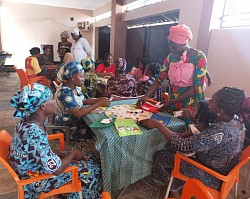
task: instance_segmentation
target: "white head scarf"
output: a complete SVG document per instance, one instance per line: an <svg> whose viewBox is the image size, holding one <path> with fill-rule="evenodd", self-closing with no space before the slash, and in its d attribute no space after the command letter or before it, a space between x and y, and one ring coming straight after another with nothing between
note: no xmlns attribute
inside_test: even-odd
<svg viewBox="0 0 250 199"><path fill-rule="evenodd" d="M78 28L75 28L70 32L78 36L80 35L80 32Z"/></svg>

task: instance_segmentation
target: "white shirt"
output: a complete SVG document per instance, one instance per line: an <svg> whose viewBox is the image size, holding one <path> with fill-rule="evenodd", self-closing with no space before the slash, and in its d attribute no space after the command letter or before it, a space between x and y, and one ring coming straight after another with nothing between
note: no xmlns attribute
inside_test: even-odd
<svg viewBox="0 0 250 199"><path fill-rule="evenodd" d="M71 52L74 56L76 61L79 62L81 62L81 60L86 58L88 57L92 59L93 57L92 53L91 48L87 40L81 37L81 39L80 37L72 47Z"/></svg>

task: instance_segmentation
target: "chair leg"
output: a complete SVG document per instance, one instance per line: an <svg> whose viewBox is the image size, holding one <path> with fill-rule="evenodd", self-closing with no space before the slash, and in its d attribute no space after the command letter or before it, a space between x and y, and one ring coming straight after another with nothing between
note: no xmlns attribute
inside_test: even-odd
<svg viewBox="0 0 250 199"><path fill-rule="evenodd" d="M250 178L250 163L249 166L247 174L247 181L244 188L243 187L242 193L246 194L246 191L249 184Z"/></svg>
<svg viewBox="0 0 250 199"><path fill-rule="evenodd" d="M169 195L170 189L172 185L173 179L174 178L171 174L171 176L167 189L165 196L165 199L167 199Z"/></svg>
<svg viewBox="0 0 250 199"><path fill-rule="evenodd" d="M83 199L82 195L82 191L80 191L78 192L79 196L79 199Z"/></svg>
<svg viewBox="0 0 250 199"><path fill-rule="evenodd" d="M234 198L237 199L238 193L238 183L236 181L235 186L235 194Z"/></svg>

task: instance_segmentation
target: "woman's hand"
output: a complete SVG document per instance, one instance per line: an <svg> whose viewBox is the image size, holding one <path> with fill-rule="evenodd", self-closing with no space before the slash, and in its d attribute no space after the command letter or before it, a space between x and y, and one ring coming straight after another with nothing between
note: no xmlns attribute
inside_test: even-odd
<svg viewBox="0 0 250 199"><path fill-rule="evenodd" d="M108 98L102 98L99 102L98 100L99 106L105 107L108 107L110 104L110 102Z"/></svg>
<svg viewBox="0 0 250 199"><path fill-rule="evenodd" d="M74 150L74 155L73 160L80 161L78 160L85 159L85 156L83 152L79 150Z"/></svg>
<svg viewBox="0 0 250 199"><path fill-rule="evenodd" d="M158 110L161 111L165 111L172 103L172 101L170 100L164 100L163 104L164 102L164 105Z"/></svg>
<svg viewBox="0 0 250 199"><path fill-rule="evenodd" d="M159 123L159 121L154 119L145 119L147 120L143 120L139 121L139 125L140 125L146 128L151 129L156 128L158 123Z"/></svg>
<svg viewBox="0 0 250 199"><path fill-rule="evenodd" d="M144 103L145 103L147 98L144 96L140 98L139 98L136 104L137 109L138 108L141 108Z"/></svg>

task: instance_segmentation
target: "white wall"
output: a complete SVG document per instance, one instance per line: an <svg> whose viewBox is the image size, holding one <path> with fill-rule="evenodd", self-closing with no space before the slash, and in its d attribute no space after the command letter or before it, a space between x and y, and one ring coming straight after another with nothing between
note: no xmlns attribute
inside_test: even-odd
<svg viewBox="0 0 250 199"><path fill-rule="evenodd" d="M213 79L213 83L212 87L206 90L206 95L211 97L214 92L224 86L230 86L239 88L245 90L246 94L250 97L250 50L249 46L250 42L250 28L241 28L239 29L222 29L212 30L208 53L208 59L209 67L208 69L211 74Z"/></svg>
<svg viewBox="0 0 250 199"><path fill-rule="evenodd" d="M24 67L24 61L27 56L29 56L29 50L34 46L41 47L41 44L50 44L54 45L54 59L59 60L57 52L57 45L60 40L60 33L65 30L70 31L77 26L77 22L91 20L93 15L93 11L76 9L71 9L47 6L27 4L11 3L3 2L1 9L1 26L2 48L5 50L13 53L13 57L10 64L14 64L19 67ZM84 37L92 44L93 37L92 32L82 32ZM70 21L70 17L74 17L75 21ZM71 43L72 41L71 37L70 39Z"/></svg>

